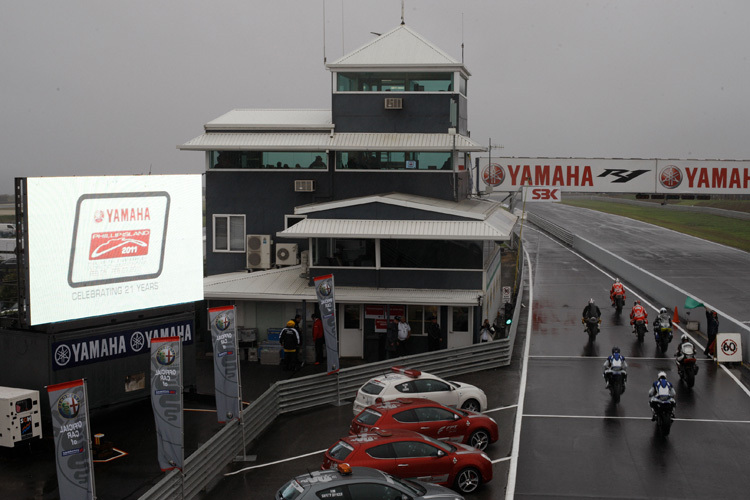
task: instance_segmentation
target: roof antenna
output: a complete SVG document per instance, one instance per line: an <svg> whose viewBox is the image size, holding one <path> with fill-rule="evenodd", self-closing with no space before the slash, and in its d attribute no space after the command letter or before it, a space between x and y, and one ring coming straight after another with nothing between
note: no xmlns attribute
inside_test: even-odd
<svg viewBox="0 0 750 500"><path fill-rule="evenodd" d="M462 21L461 25L462 29L461 36L462 41L461 46L461 60L462 66L464 63L464 13L462 13Z"/></svg>
<svg viewBox="0 0 750 500"><path fill-rule="evenodd" d="M344 1L342 0L341 5L341 20L342 26L341 30L342 44L342 55L345 54L345 43L344 34L345 36L344 29Z"/></svg>
<svg viewBox="0 0 750 500"><path fill-rule="evenodd" d="M323 5L323 53L324 65L325 65L327 61L326 54L326 21L325 4L325 0L322 1Z"/></svg>
<svg viewBox="0 0 750 500"><path fill-rule="evenodd" d="M405 0L402 0L401 3L401 25L403 25L405 24L404 15L404 6Z"/></svg>

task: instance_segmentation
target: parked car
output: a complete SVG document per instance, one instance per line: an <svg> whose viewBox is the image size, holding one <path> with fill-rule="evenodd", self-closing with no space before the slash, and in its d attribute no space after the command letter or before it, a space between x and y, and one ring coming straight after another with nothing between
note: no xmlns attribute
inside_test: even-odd
<svg viewBox="0 0 750 500"><path fill-rule="evenodd" d="M414 431L439 440L467 444L483 451L490 444L498 440L498 427L496 421L490 417L468 410L454 409L424 398L400 398L395 400L370 405L351 421L350 434L358 434L371 432L377 429L405 429Z"/></svg>
<svg viewBox="0 0 750 500"><path fill-rule="evenodd" d="M283 485L276 494L276 500L317 500L329 498L336 499L367 500L398 499L406 498L416 500L463 500L464 497L449 489L444 487L419 481L403 480L376 469L364 467L351 467L343 463L334 470L313 471L296 477Z"/></svg>
<svg viewBox="0 0 750 500"><path fill-rule="evenodd" d="M482 484L491 480L493 472L490 458L481 450L459 443L453 444L437 440L409 430L390 430L378 429L373 432L343 437L326 451L322 469L329 469L343 463L353 466L372 467L404 479L413 479L451 487L462 493L472 493Z"/></svg>
<svg viewBox="0 0 750 500"><path fill-rule="evenodd" d="M479 412L487 410L487 398L484 391L472 385L446 380L431 374L417 370L394 366L389 373L371 379L358 390L353 406L353 415L358 415L366 406L403 397L417 397L426 398L440 403L444 405Z"/></svg>

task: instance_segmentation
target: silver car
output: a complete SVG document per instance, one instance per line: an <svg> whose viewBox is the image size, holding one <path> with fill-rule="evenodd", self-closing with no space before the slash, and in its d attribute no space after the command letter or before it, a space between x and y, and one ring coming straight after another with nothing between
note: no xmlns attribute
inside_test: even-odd
<svg viewBox="0 0 750 500"><path fill-rule="evenodd" d="M376 469L364 467L350 467L343 463L336 470L325 470L315 471L298 476L281 487L276 494L276 500L316 500L328 498L335 499L369 500L396 499L406 498L416 500L463 500L464 497L452 490L445 487L414 480L406 480L397 478Z"/></svg>

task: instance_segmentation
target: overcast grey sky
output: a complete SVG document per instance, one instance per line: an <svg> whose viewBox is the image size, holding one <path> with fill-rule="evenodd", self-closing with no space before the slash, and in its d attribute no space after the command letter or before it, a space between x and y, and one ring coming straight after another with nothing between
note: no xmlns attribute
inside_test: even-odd
<svg viewBox="0 0 750 500"><path fill-rule="evenodd" d="M203 124L234 108L330 108L330 73L323 68L324 0L241 0L3 1L0 11L0 193L13 193L13 177L151 173L166 174L204 172L203 154L178 151L175 147L202 133ZM464 40L464 60L472 76L469 82L469 128L474 141L504 145L493 156L546 156L750 159L750 29L750 3L746 0L405 0L405 20L409 26L459 61ZM325 0L325 50L329 63L373 39L371 32L384 33L400 24L401 0Z"/></svg>

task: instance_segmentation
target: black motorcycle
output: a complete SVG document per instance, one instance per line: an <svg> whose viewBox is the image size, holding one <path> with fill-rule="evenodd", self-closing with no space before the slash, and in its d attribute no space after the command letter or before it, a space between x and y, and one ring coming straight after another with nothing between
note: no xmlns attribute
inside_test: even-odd
<svg viewBox="0 0 750 500"><path fill-rule="evenodd" d="M674 399L667 396L651 401L651 405L655 412L657 430L661 435L665 437L669 435L674 416L673 411L675 406Z"/></svg>
<svg viewBox="0 0 750 500"><path fill-rule="evenodd" d="M624 295L622 294L615 294L614 299L615 306L615 310L617 315L621 314L622 310L624 306Z"/></svg>
<svg viewBox="0 0 750 500"><path fill-rule="evenodd" d="M647 330L647 324L643 319L639 319L634 322L635 332L639 343L643 343L645 333Z"/></svg>
<svg viewBox="0 0 750 500"><path fill-rule="evenodd" d="M602 321L598 318L593 316L585 319L585 323L586 327L586 331L589 337L589 341L592 342L594 341L599 331L599 325Z"/></svg>
<svg viewBox="0 0 750 500"><path fill-rule="evenodd" d="M663 324L657 319L656 319L653 326L654 328L654 334L656 343L661 352L664 353L667 351L668 346L672 339L672 327L668 324Z"/></svg>
<svg viewBox="0 0 750 500"><path fill-rule="evenodd" d="M692 388L694 386L695 378L699 368L696 362L696 359L693 352L687 352L683 349L683 355L682 360L675 360L680 378L687 386L688 388Z"/></svg>
<svg viewBox="0 0 750 500"><path fill-rule="evenodd" d="M609 388L612 399L615 404L619 403L621 396L625 389L626 372L621 370L621 368L617 367L613 367L611 372L609 374Z"/></svg>

